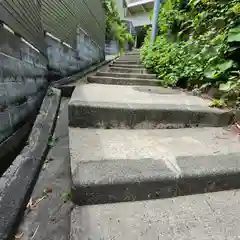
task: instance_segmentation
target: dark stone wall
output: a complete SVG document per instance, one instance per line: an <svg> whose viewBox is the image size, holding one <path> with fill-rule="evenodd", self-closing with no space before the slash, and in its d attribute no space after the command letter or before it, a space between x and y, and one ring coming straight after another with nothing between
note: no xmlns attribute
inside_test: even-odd
<svg viewBox="0 0 240 240"><path fill-rule="evenodd" d="M103 52L85 33L79 33L76 37L76 44L74 49L49 36L45 36L47 51L47 58L39 51L30 46L22 40L20 36L14 34L7 30L1 24L0 29L1 40L0 38L0 123L0 143L15 131L29 118L35 115L39 107L49 82L56 80L87 68L88 67L99 62L105 58Z"/></svg>
<svg viewBox="0 0 240 240"><path fill-rule="evenodd" d="M0 124L0 142L9 136L15 131L29 118L35 114L41 102L47 86L47 81L46 77L47 73L47 60L40 52L35 50L23 41L22 41L20 37L8 31L1 24L0 29L0 34L1 38L0 43Z"/></svg>
<svg viewBox="0 0 240 240"><path fill-rule="evenodd" d="M69 76L103 60L104 60L105 18L104 12L100 0L78 1L56 1L38 0L34 1L18 0L14 1L10 0L0 1L0 112L0 147L2 142L10 136L27 121L36 115L47 87L49 83L64 77Z"/></svg>
<svg viewBox="0 0 240 240"><path fill-rule="evenodd" d="M59 40L55 38L50 36L46 36L45 39L47 47L47 53L49 70L51 73L50 81L70 75L85 69L90 66L104 60L104 51L99 48L98 46L86 33L79 31L75 37L75 42L72 46L65 44Z"/></svg>

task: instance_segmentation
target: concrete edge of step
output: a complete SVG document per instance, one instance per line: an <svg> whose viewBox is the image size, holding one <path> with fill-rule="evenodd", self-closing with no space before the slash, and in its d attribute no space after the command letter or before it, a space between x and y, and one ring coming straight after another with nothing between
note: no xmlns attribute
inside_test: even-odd
<svg viewBox="0 0 240 240"><path fill-rule="evenodd" d="M129 70L146 70L146 68L142 67L137 68L133 68L130 66L124 66L124 67L116 65L110 65L109 68L111 69L126 70L126 69Z"/></svg>
<svg viewBox="0 0 240 240"><path fill-rule="evenodd" d="M227 155L199 156L195 157L191 156L183 157L179 157L178 162L180 169L173 169L173 166L167 165L158 161L149 159L137 160L105 160L100 162L93 161L86 163L79 163L72 175L72 194L74 203L80 205L104 204L109 203L149 200L175 197L180 196L234 189L240 188L240 184L239 180L240 174L240 153L232 153ZM96 175L89 174L94 171Z"/></svg>
<svg viewBox="0 0 240 240"><path fill-rule="evenodd" d="M105 76L120 77L133 78L150 79L156 79L156 74L145 73L141 74L143 73L128 73L114 72L110 72L104 71L106 72L99 72L99 70L96 74L96 76Z"/></svg>
<svg viewBox="0 0 240 240"><path fill-rule="evenodd" d="M126 67L110 66L109 69L112 72L132 73L146 74L148 73L146 69L144 68L136 68Z"/></svg>
<svg viewBox="0 0 240 240"><path fill-rule="evenodd" d="M142 64L131 64L133 65L129 64L125 64L114 62L110 64L110 67L124 67L136 69L140 68L144 68L144 65Z"/></svg>
<svg viewBox="0 0 240 240"><path fill-rule="evenodd" d="M95 76L89 76L88 78L88 82L91 83L105 84L120 85L125 85L144 86L158 86L161 84L159 80L151 79L147 79L129 78L121 78L113 77Z"/></svg>
<svg viewBox="0 0 240 240"><path fill-rule="evenodd" d="M28 202L42 166L49 148L49 140L53 133L57 119L59 109L61 100L61 91L58 89L50 87L47 92L42 103L40 110L28 139L27 144L21 152L15 159L12 164L0 178L0 219L0 239L3 240L12 239L17 226Z"/></svg>
<svg viewBox="0 0 240 240"><path fill-rule="evenodd" d="M140 64L141 66L141 63L142 65L141 60L121 60L119 57L118 59L114 61L114 63L121 64L128 64L139 65Z"/></svg>
<svg viewBox="0 0 240 240"><path fill-rule="evenodd" d="M130 129L146 128L150 129L173 128L181 128L202 126L209 127L218 127L227 126L231 123L234 116L232 112L218 109L211 109L198 107L192 108L190 112L187 106L164 105L140 104L116 103L79 101L74 99L69 102L69 126L87 128L85 127L104 128L125 128ZM145 114L149 114L147 120ZM201 119L201 123L199 125L199 119ZM186 124L186 119L188 120Z"/></svg>
<svg viewBox="0 0 240 240"><path fill-rule="evenodd" d="M97 64L93 65L82 71L78 72L78 73L68 77L64 78L52 83L52 86L58 88L62 91L62 96L65 97L71 97L72 94L75 88L75 86L71 84L91 73L108 64L112 62L118 58L120 56L115 56L114 58L107 60L105 60Z"/></svg>
<svg viewBox="0 0 240 240"><path fill-rule="evenodd" d="M136 57L134 56L139 57L140 55L140 53L138 52L135 53L131 52L130 53L126 53L121 56L130 57Z"/></svg>

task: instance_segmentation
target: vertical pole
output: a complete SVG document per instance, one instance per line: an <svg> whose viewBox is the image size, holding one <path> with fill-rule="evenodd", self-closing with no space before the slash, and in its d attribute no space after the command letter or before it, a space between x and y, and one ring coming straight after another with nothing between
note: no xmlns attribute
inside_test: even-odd
<svg viewBox="0 0 240 240"><path fill-rule="evenodd" d="M158 24L158 19L160 8L160 1L162 0L155 0L154 3L154 9L152 23L152 31L151 42L153 45L156 39L157 30Z"/></svg>
<svg viewBox="0 0 240 240"><path fill-rule="evenodd" d="M136 35L135 42L134 46L135 44L135 48L137 48L137 33Z"/></svg>

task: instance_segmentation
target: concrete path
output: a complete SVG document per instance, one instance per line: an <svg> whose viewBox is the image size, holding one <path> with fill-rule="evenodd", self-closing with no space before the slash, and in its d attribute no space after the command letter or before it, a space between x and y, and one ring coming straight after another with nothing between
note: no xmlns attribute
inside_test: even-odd
<svg viewBox="0 0 240 240"><path fill-rule="evenodd" d="M191 240L236 240L240 239L240 230L239 226L240 222L240 191L225 191L217 193L211 193L199 195L189 196L160 200L100 205L77 207L73 210L71 217L71 233L70 240L104 240Z"/></svg>
<svg viewBox="0 0 240 240"><path fill-rule="evenodd" d="M155 75L146 72L140 62L139 52L135 51L124 55L102 71L97 72L95 76L88 77L88 83L77 85L69 104L69 142L72 178L72 201L80 206L74 208L72 213L71 226L71 240L104 239L126 240L149 239L177 240L182 239L238 239L240 232L233 227L232 220L239 224L239 214L232 209L237 207L239 193L234 191L197 195L192 194L221 191L240 188L240 156L239 137L227 128L233 117L232 112L227 109L210 108L208 100L196 97L179 90L157 87L158 81ZM225 215L225 219L221 218L221 210Z"/></svg>

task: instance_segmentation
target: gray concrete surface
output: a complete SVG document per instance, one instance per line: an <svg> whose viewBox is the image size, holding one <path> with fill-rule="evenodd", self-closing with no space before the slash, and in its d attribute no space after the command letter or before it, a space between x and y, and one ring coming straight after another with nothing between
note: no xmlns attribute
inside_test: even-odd
<svg viewBox="0 0 240 240"><path fill-rule="evenodd" d="M148 201L129 203L123 203L78 207L72 211L71 219L72 223L71 228L71 235L70 240L113 240L200 240L235 240L240 239L240 228L238 227L240 223L240 190L234 190L232 191L226 191L215 193L211 193L192 196L187 196L161 200Z"/></svg>
<svg viewBox="0 0 240 240"><path fill-rule="evenodd" d="M0 239L3 240L11 239L13 235L13 232L26 205L39 173L46 156L49 145L49 139L54 129L61 98L61 92L57 89L50 88L47 93L44 99L39 113L33 127L28 139L27 144L11 165L0 178Z"/></svg>
<svg viewBox="0 0 240 240"><path fill-rule="evenodd" d="M149 79L129 78L112 77L96 76L95 76L90 76L92 77L88 77L88 82L91 83L107 84L120 85L140 85L151 86L155 86L159 85L160 81L161 80Z"/></svg>
<svg viewBox="0 0 240 240"><path fill-rule="evenodd" d="M67 240L69 235L70 223L70 213L73 205L70 201L64 202L65 198L63 196L70 193L71 184L68 142L68 113L67 115L68 107L68 99L62 99L59 116L54 134L54 137L58 139L54 145L50 150L46 158L46 162L44 165L34 189L31 197L33 201L33 203L43 196L44 189L49 188L51 189L46 198L39 202L36 207L31 210L27 209L19 227L18 232L24 234L21 240L28 240L32 238L34 232L37 231L34 240Z"/></svg>
<svg viewBox="0 0 240 240"><path fill-rule="evenodd" d="M119 59L117 60L113 63L121 64L125 64L132 65L141 64L140 60L121 60Z"/></svg>
<svg viewBox="0 0 240 240"><path fill-rule="evenodd" d="M115 66L126 68L130 68L128 67L135 68L144 68L144 66L140 64L134 64L136 65L131 64L133 65L125 64L120 63L122 62L118 63L116 60L114 63L110 64L110 66L114 66L117 67Z"/></svg>
<svg viewBox="0 0 240 240"><path fill-rule="evenodd" d="M110 72L97 72L96 75L99 76L117 77L133 78L150 79L156 79L156 75L154 74L144 74L130 73L126 73Z"/></svg>
<svg viewBox="0 0 240 240"><path fill-rule="evenodd" d="M139 56L140 52L138 51L128 51L130 52L126 52L125 51L124 56Z"/></svg>
<svg viewBox="0 0 240 240"><path fill-rule="evenodd" d="M225 188L239 187L240 185L237 180L240 176L240 158L239 137L233 132L220 128L208 128L157 130L115 130L91 129L69 128L70 140L70 147L71 167L73 183L73 198L76 203L81 204L96 204L109 202L128 201L133 201L145 199L171 197L177 195L192 194L198 192L204 192L210 182L214 182L215 186L214 190ZM81 141L78 140L81 135Z"/></svg>
<svg viewBox="0 0 240 240"><path fill-rule="evenodd" d="M112 72L127 73L133 73L146 74L147 72L148 71L144 68L139 68L123 67L115 66L111 66L110 68L109 66L109 71Z"/></svg>
<svg viewBox="0 0 240 240"><path fill-rule="evenodd" d="M140 58L139 55L131 55L127 56L123 55L124 56L120 56L119 60L127 60L127 61L131 60L140 62Z"/></svg>
<svg viewBox="0 0 240 240"><path fill-rule="evenodd" d="M157 87L137 86L106 85L98 84L84 84L76 87L69 104L69 122L71 126L87 127L116 128L174 128L196 126L224 126L229 124L232 118L232 113L228 110L223 110L209 107L210 101L175 90Z"/></svg>
<svg viewBox="0 0 240 240"><path fill-rule="evenodd" d="M111 55L106 55L105 58L106 61L111 61L117 58L118 56L118 54L115 54Z"/></svg>

